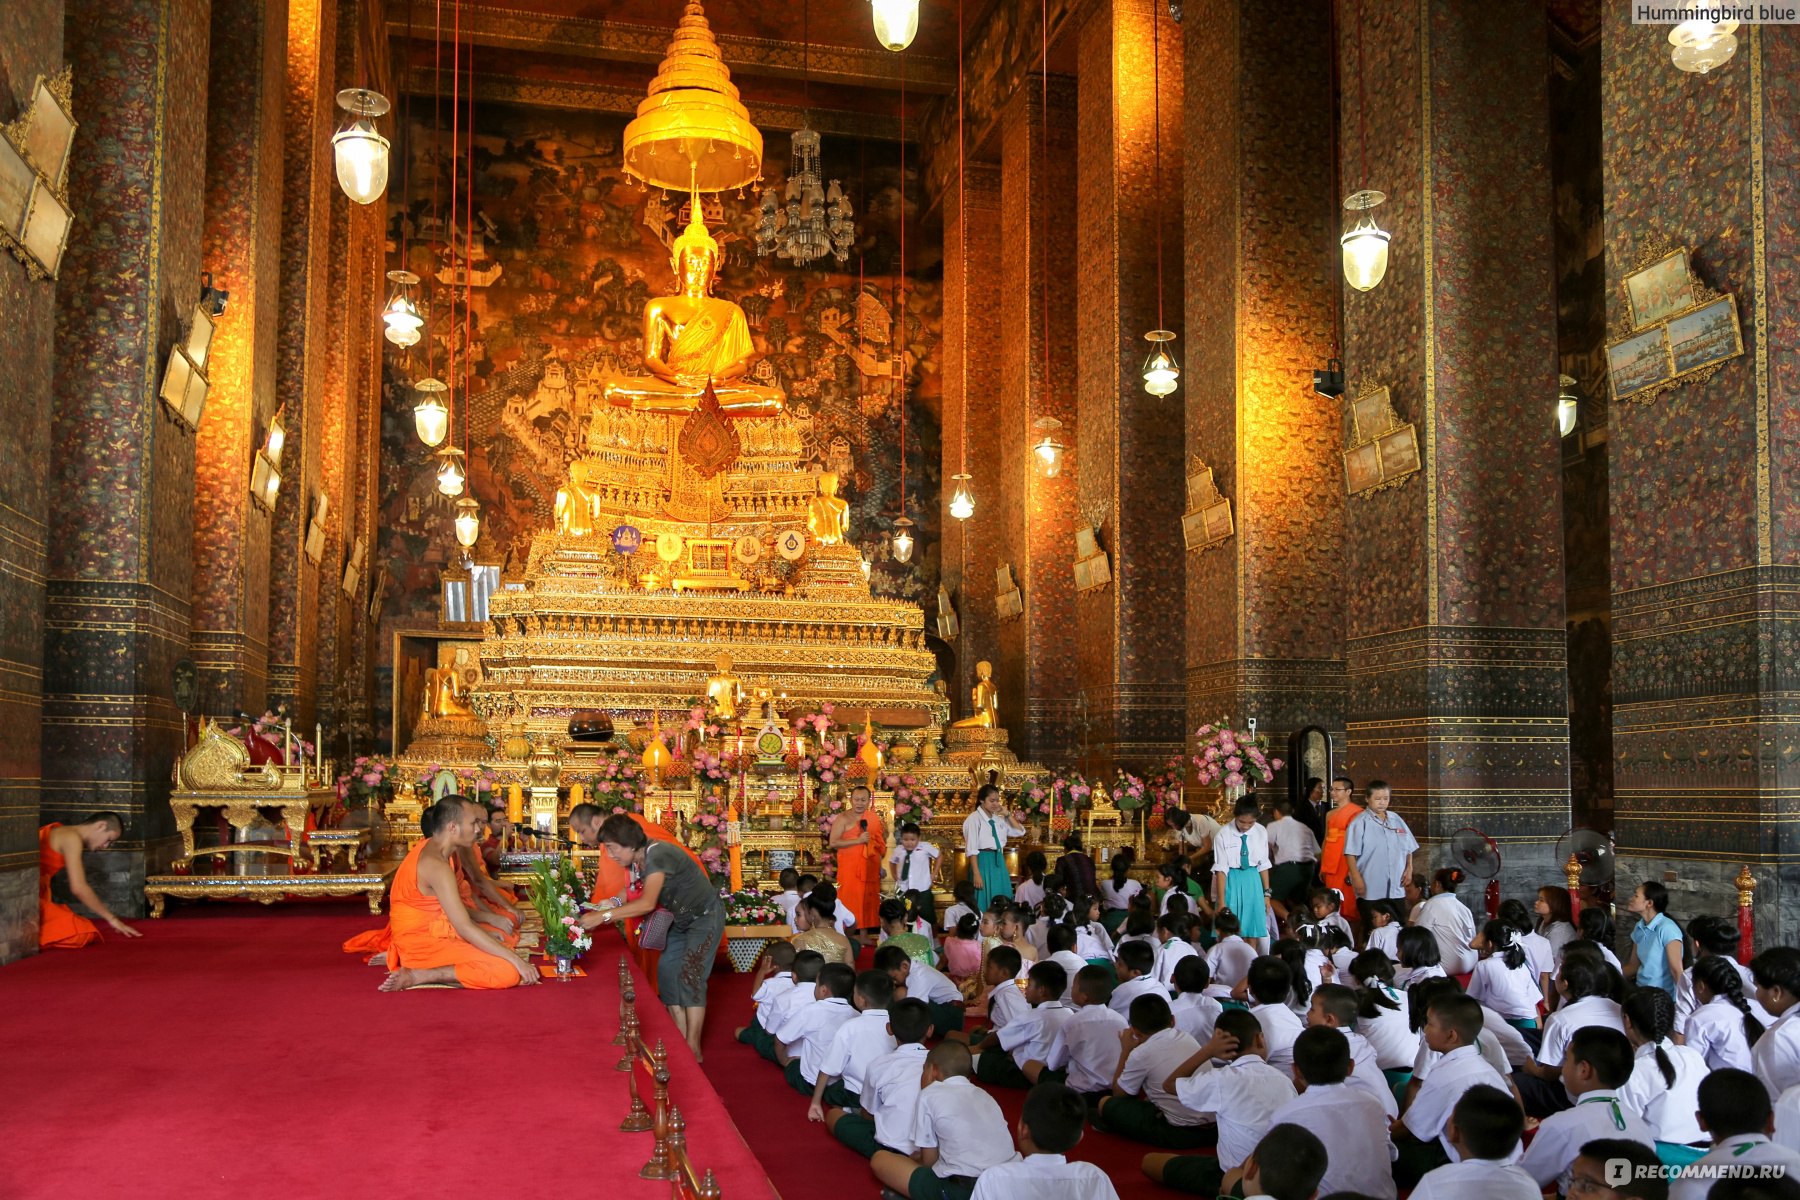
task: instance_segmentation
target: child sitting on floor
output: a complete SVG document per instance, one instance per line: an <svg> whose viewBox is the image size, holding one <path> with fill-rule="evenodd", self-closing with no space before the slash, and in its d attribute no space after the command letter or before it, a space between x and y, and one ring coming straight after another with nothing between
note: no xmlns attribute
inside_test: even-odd
<svg viewBox="0 0 1800 1200"><path fill-rule="evenodd" d="M824 962L823 956L816 951L804 950L795 953L791 968L794 985L757 1010L753 1023L739 1030L739 1040L751 1045L764 1058L779 1065L775 1032L790 1015L801 1007L814 1002L817 981Z"/></svg>
<svg viewBox="0 0 1800 1200"><path fill-rule="evenodd" d="M829 1050L838 1028L857 1016L852 1001L857 976L854 969L843 963L827 963L820 970L813 1001L792 1012L774 1032L777 1042L777 1061L783 1066L790 1086L803 1095L812 1096L822 1060Z"/></svg>
<svg viewBox="0 0 1800 1200"><path fill-rule="evenodd" d="M1184 913L1169 912L1159 918L1157 932L1160 948L1155 968L1155 978L1167 988L1172 984L1173 972L1177 964L1196 953L1187 935L1194 918Z"/></svg>
<svg viewBox="0 0 1800 1200"><path fill-rule="evenodd" d="M1266 1044L1261 1027L1249 1012L1230 1008L1220 1015L1213 1038L1174 1070L1165 1086L1172 1085L1177 1100L1189 1110L1214 1116L1218 1128L1216 1156L1153 1154L1143 1159L1143 1169L1150 1178L1181 1191L1209 1197L1218 1196L1225 1172L1242 1167L1270 1126L1273 1114L1298 1094L1288 1074L1269 1066L1264 1056Z"/></svg>
<svg viewBox="0 0 1800 1200"><path fill-rule="evenodd" d="M819 1064L808 1111L808 1120L823 1122L825 1105L841 1108L858 1107L865 1073L869 1064L896 1047L895 1039L888 1031L887 1010L893 999L894 983L889 975L879 970L867 970L856 976L853 1000L857 1015L837 1028L829 1047Z"/></svg>
<svg viewBox="0 0 1800 1200"><path fill-rule="evenodd" d="M1635 1056L1626 1034L1600 1026L1583 1026L1569 1039L1564 1055L1562 1078L1573 1105L1542 1120L1518 1165L1545 1190L1562 1180L1585 1143L1602 1138L1624 1139L1641 1143L1654 1155L1656 1134L1637 1112L1621 1101L1617 1091L1630 1079Z"/></svg>
<svg viewBox="0 0 1800 1200"><path fill-rule="evenodd" d="M913 1140L913 1116L921 1086L921 1075L926 1056L925 1040L931 1025L928 1008L922 1000L909 998L894 1001L887 1010L887 1029L895 1043L894 1049L870 1062L863 1074L858 1110L836 1108L825 1111L825 1125L839 1141L870 1159L879 1149L911 1156L917 1148Z"/></svg>
<svg viewBox="0 0 1800 1200"><path fill-rule="evenodd" d="M791 928L796 927L795 910L802 898L799 888L801 876L793 867L782 869L779 876L779 883L781 890L772 900L783 910L785 923Z"/></svg>
<svg viewBox="0 0 1800 1200"><path fill-rule="evenodd" d="M918 1150L911 1156L879 1150L871 1160L871 1169L881 1184L909 1200L970 1200L979 1176L988 1169L1017 1159L1003 1112L993 1097L972 1083L972 1061L967 1045L945 1040L928 1053L921 1077L922 1085L915 1112L914 1137Z"/></svg>
<svg viewBox="0 0 1800 1200"><path fill-rule="evenodd" d="M1050 1080L1065 1082L1083 1096L1094 1097L1109 1093L1117 1060L1120 1032L1128 1026L1125 1018L1110 1007L1114 984L1104 968L1089 965L1077 973L1073 989L1075 1011L1054 1035L1043 1060L1022 1063L1022 1072L1034 1083Z"/></svg>
<svg viewBox="0 0 1800 1200"><path fill-rule="evenodd" d="M1173 974L1176 995L1171 1006L1176 1026L1201 1044L1210 1039L1222 1007L1217 1000L1206 994L1210 980L1205 958L1197 954L1181 959Z"/></svg>
<svg viewBox="0 0 1800 1200"><path fill-rule="evenodd" d="M1354 932L1348 921L1341 913L1342 898L1336 890L1328 887L1316 887L1308 895L1308 905L1311 915L1310 923L1321 927L1339 929L1348 943L1354 944Z"/></svg>
<svg viewBox="0 0 1800 1200"><path fill-rule="evenodd" d="M946 1039L970 1044L975 1053L997 1043L995 1032L1024 1013L1027 1007L1023 992L1017 984L1022 965L1017 948L1001 944L990 951L984 970L983 981L988 989L986 1025L973 1032L950 1031L945 1034Z"/></svg>
<svg viewBox="0 0 1800 1200"><path fill-rule="evenodd" d="M947 936L958 928L963 916L980 916L976 907L977 891L967 879L956 883L952 890L954 903L943 913L943 927Z"/></svg>
<svg viewBox="0 0 1800 1200"><path fill-rule="evenodd" d="M1065 924L1051 926L1046 934L1047 962L1053 962L1063 967L1068 989L1061 998L1066 1001L1072 999L1072 991L1075 974L1090 964L1080 956L1074 948L1077 942L1078 932L1075 928Z"/></svg>
<svg viewBox="0 0 1800 1200"><path fill-rule="evenodd" d="M1128 1028L1120 1033L1120 1049L1109 1096L1101 1100L1095 1119L1098 1127L1150 1145L1173 1149L1191 1149L1212 1145L1216 1140L1216 1126L1199 1112L1184 1106L1166 1086L1177 1070L1199 1047L1199 1042L1176 1028L1167 1001L1155 994L1143 994L1131 1003Z"/></svg>
<svg viewBox="0 0 1800 1200"><path fill-rule="evenodd" d="M1215 997L1225 999L1231 996L1233 989L1247 977L1250 964L1258 957L1255 948L1239 935L1240 923L1236 914L1222 910L1213 918L1213 928L1218 939L1208 953L1208 965Z"/></svg>
<svg viewBox="0 0 1800 1200"><path fill-rule="evenodd" d="M1292 1071L1292 1045L1306 1025L1288 1004L1296 982L1294 970L1289 963L1271 954L1254 959L1242 988L1250 1002L1250 1012L1262 1028L1266 1039L1265 1057L1271 1066L1284 1073Z"/></svg>
<svg viewBox="0 0 1800 1200"><path fill-rule="evenodd" d="M978 1180L971 1200L1015 1200L1019 1197L1051 1195L1062 1200L1117 1200L1117 1194L1107 1174L1092 1163L1068 1161L1065 1156L1083 1137L1087 1113L1081 1097L1065 1085L1049 1082L1035 1086L1026 1097L1016 1130L1021 1160L988 1167Z"/></svg>
<svg viewBox="0 0 1800 1200"><path fill-rule="evenodd" d="M889 898L881 901L878 907L878 914L882 936L879 946L896 945L903 949L910 958L930 965L935 963L936 956L934 944L930 938L917 932L912 928L907 901L897 898Z"/></svg>
<svg viewBox="0 0 1800 1200"><path fill-rule="evenodd" d="M1490 1085L1476 1085L1465 1091L1455 1105L1444 1132L1455 1152L1454 1161L1427 1172L1411 1194L1411 1200L1529 1200L1541 1200L1541 1188L1514 1163L1524 1128L1524 1113L1512 1096Z"/></svg>
<svg viewBox="0 0 1800 1200"><path fill-rule="evenodd" d="M1351 1086L1366 1090L1382 1107L1386 1120L1390 1123L1398 1114L1398 1103L1378 1064L1376 1053L1371 1043L1356 1031L1360 999L1355 989L1337 984L1325 984L1313 992L1307 1016L1307 1027L1335 1028L1345 1036L1354 1066L1348 1081Z"/></svg>
<svg viewBox="0 0 1800 1200"><path fill-rule="evenodd" d="M901 946L885 945L877 948L873 962L874 969L888 973L897 988L904 987L906 996L921 1000L927 1004L935 1034L940 1037L962 1030L964 1021L961 992L951 980L928 964L912 960Z"/></svg>
<svg viewBox="0 0 1800 1200"><path fill-rule="evenodd" d="M1396 1193L1392 1172L1394 1151L1385 1107L1368 1091L1349 1083L1354 1067L1348 1039L1342 1031L1317 1024L1304 1031L1294 1044L1295 1074L1301 1093L1275 1113L1271 1121L1278 1126L1287 1122L1311 1130L1325 1146L1328 1163L1320 1188L1323 1193L1352 1192L1382 1200L1394 1200Z"/></svg>
<svg viewBox="0 0 1800 1200"><path fill-rule="evenodd" d="M1442 1056L1434 1062L1429 1075L1411 1098L1391 1129L1399 1153L1395 1170L1396 1181L1402 1189L1414 1185L1427 1172L1453 1160L1453 1150L1443 1131L1456 1102L1471 1086L1484 1085L1506 1090L1506 1082L1475 1046L1483 1027L1481 1004L1458 991L1441 994L1429 1003L1422 1038L1429 1049Z"/></svg>
<svg viewBox="0 0 1800 1200"><path fill-rule="evenodd" d="M1018 1088L1031 1087L1031 1081L1022 1073L1021 1064L1044 1058L1053 1039L1062 1026L1075 1013L1061 1000L1066 984L1066 971L1054 961L1032 964L1028 971L1024 999L1030 1008L1012 1017L985 1039L975 1062L977 1080L991 1085Z"/></svg>
<svg viewBox="0 0 1800 1200"><path fill-rule="evenodd" d="M1110 963L1114 955L1114 944L1103 920L1101 900L1096 897L1078 897L1071 915L1075 936L1074 953L1085 961Z"/></svg>
<svg viewBox="0 0 1800 1200"><path fill-rule="evenodd" d="M983 952L980 937L980 918L970 911L961 916L943 942L944 973L961 987L979 973Z"/></svg>
<svg viewBox="0 0 1800 1200"><path fill-rule="evenodd" d="M760 1050L760 1038L768 1036L760 1018L771 1011L771 1007L777 999L796 987L793 968L797 953L792 944L785 941L776 941L768 944L759 958L758 967L752 981L755 1012L751 1024L737 1029L734 1033L736 1040Z"/></svg>
<svg viewBox="0 0 1800 1200"><path fill-rule="evenodd" d="M1144 941L1129 937L1119 943L1116 953L1115 970L1119 982L1112 992L1111 1007L1122 1016L1128 1016L1130 1005L1140 995L1151 994L1159 996L1166 1002L1171 998L1169 990L1154 977L1156 957L1153 948Z"/></svg>

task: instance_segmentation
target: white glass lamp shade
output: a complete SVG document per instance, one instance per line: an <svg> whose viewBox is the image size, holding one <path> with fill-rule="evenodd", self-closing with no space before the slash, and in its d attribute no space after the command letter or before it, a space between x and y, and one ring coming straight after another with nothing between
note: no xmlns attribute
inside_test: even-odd
<svg viewBox="0 0 1800 1200"><path fill-rule="evenodd" d="M1384 278L1388 263L1390 235L1377 225L1370 210L1384 202L1386 196L1379 191L1363 190L1353 194L1344 201L1346 210L1363 213L1354 226L1341 237L1342 264L1346 280L1353 289L1366 292L1374 289Z"/></svg>
<svg viewBox="0 0 1800 1200"><path fill-rule="evenodd" d="M970 483L972 477L966 473L955 473L952 478L955 485L949 504L949 511L952 517L958 520L968 520L974 515L975 503Z"/></svg>
<svg viewBox="0 0 1800 1200"><path fill-rule="evenodd" d="M449 418L448 410L440 397L448 388L443 382L432 377L419 382L414 389L421 395L414 407L415 429L422 442L428 447L435 448L443 443L448 434Z"/></svg>
<svg viewBox="0 0 1800 1200"><path fill-rule="evenodd" d="M451 497L460 496L464 490L465 476L461 460L464 454L459 450L452 447L440 453L442 461L437 473L438 487L441 494Z"/></svg>
<svg viewBox="0 0 1800 1200"><path fill-rule="evenodd" d="M912 530L914 522L904 517L898 517L894 523L894 530L891 540L892 557L898 562L904 564L909 562L912 556L915 544L915 540Z"/></svg>
<svg viewBox="0 0 1800 1200"><path fill-rule="evenodd" d="M1731 21L1688 20L1679 23L1671 30L1668 39L1672 47L1671 55L1674 66L1686 72L1704 74L1722 65L1734 55L1738 44L1734 35L1739 22Z"/></svg>
<svg viewBox="0 0 1800 1200"><path fill-rule="evenodd" d="M918 0L872 0L873 20L876 35L881 44L890 51L899 52L905 50L915 38L918 29L919 9Z"/></svg>
<svg viewBox="0 0 1800 1200"><path fill-rule="evenodd" d="M473 547L479 539L480 531L480 505L473 497L464 497L457 502L454 523L455 536L459 544L466 548Z"/></svg>
<svg viewBox="0 0 1800 1200"><path fill-rule="evenodd" d="M384 337L391 343L402 348L416 344L420 340L423 320L411 295L412 286L418 282L418 277L410 271L396 270L387 273L387 278L396 285L383 313Z"/></svg>
<svg viewBox="0 0 1800 1200"><path fill-rule="evenodd" d="M352 118L332 139L337 177L343 191L355 202L366 205L373 203L384 194L388 176L390 143L375 127L373 119L389 111L389 102L379 94L365 89L348 89L338 94L337 102Z"/></svg>
<svg viewBox="0 0 1800 1200"><path fill-rule="evenodd" d="M1044 417L1034 423L1041 432L1041 437L1032 450L1038 469L1047 478L1057 477L1061 469L1065 445L1058 440L1056 432L1063 424L1055 418Z"/></svg>
<svg viewBox="0 0 1800 1200"><path fill-rule="evenodd" d="M278 415L271 423L267 435L264 452L274 466L279 467L285 443L285 429Z"/></svg>
<svg viewBox="0 0 1800 1200"><path fill-rule="evenodd" d="M1144 386L1147 393L1159 397L1166 396L1176 391L1180 372L1175 360L1168 350L1168 345L1177 336L1169 330L1153 330L1145 335L1146 339L1153 343L1153 348L1143 367Z"/></svg>
<svg viewBox="0 0 1800 1200"><path fill-rule="evenodd" d="M1559 436L1566 438L1576 429L1579 413L1579 397L1576 391L1576 379L1567 375L1560 375L1556 414Z"/></svg>

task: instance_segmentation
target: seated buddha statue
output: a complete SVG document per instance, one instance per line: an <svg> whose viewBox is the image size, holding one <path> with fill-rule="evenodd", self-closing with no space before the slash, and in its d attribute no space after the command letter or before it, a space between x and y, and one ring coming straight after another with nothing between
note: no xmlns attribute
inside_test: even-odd
<svg viewBox="0 0 1800 1200"><path fill-rule="evenodd" d="M838 476L834 473L827 472L820 475L818 481L818 493L809 506L807 521L808 531L818 545L826 546L843 544L848 534L849 524L849 505L837 496Z"/></svg>
<svg viewBox="0 0 1800 1200"><path fill-rule="evenodd" d="M605 384L603 393L607 403L644 412L687 414L696 408L710 379L722 411L732 417L765 417L781 413L786 397L780 388L744 379L754 349L746 316L738 304L711 295L720 259L720 248L706 229L696 197L690 222L671 247L671 264L680 294L650 298L644 309L643 358L649 376L614 377Z"/></svg>

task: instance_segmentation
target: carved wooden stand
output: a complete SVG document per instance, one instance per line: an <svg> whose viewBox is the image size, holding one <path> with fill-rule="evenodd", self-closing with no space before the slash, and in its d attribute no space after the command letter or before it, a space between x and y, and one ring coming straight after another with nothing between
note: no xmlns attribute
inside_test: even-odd
<svg viewBox="0 0 1800 1200"><path fill-rule="evenodd" d="M667 1053L661 1038L651 1048L644 1043L635 1004L635 989L627 961L622 956L618 964L621 989L620 1029L612 1043L624 1048L615 1070L627 1073L630 1107L619 1128L624 1132L653 1132L651 1155L639 1173L642 1178L672 1182L672 1200L720 1200L721 1191L711 1169L699 1173L687 1155L684 1121L679 1111L670 1104ZM646 1107L639 1089L637 1067L641 1064L653 1083L651 1106Z"/></svg>

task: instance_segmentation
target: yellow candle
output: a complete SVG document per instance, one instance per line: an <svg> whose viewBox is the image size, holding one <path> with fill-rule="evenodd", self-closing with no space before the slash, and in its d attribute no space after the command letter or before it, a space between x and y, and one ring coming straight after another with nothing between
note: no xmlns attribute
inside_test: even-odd
<svg viewBox="0 0 1800 1200"><path fill-rule="evenodd" d="M572 808L585 802L584 785L578 782L571 785L570 792L570 806Z"/></svg>
<svg viewBox="0 0 1800 1200"><path fill-rule="evenodd" d="M517 784L511 784L508 789L507 810L509 821L516 824L522 821L523 803L521 787Z"/></svg>

